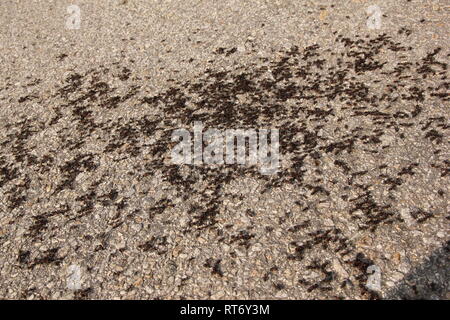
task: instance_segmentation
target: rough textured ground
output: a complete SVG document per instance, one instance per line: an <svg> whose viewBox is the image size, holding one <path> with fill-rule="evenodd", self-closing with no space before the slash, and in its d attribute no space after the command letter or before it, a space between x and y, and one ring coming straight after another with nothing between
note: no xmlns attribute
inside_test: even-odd
<svg viewBox="0 0 450 320"><path fill-rule="evenodd" d="M450 8L447 1L339 1L326 6L322 1L136 1L5 1L0 4L0 297L27 299L183 299L268 299L403 298L448 299L449 139L448 23ZM179 128L191 129L194 121L202 121L207 128L279 128L281 167L276 175L261 175L258 168L234 165L212 166L179 166L171 163L172 131ZM383 12L381 30L371 30L366 26L368 6L378 4ZM68 31L66 7L73 3L81 8L81 29ZM381 290L367 290L368 268L374 264L381 270ZM70 274L79 271L80 285Z"/></svg>

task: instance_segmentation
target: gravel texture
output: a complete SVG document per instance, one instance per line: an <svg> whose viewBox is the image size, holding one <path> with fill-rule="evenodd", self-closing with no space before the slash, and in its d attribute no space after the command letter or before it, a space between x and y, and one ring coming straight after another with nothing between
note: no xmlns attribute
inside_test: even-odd
<svg viewBox="0 0 450 320"><path fill-rule="evenodd" d="M5 1L0 6L0 298L20 299L448 299L449 203L449 112L448 47L450 7L448 1L405 0L372 2L363 0L327 1L262 0L246 1L115 0L101 1ZM172 132L182 127L191 130L195 121L202 121L206 128L278 128L280 133L281 166L277 174L263 176L256 166L224 165L176 165L171 162ZM80 29L66 27L68 5L77 5L81 11ZM380 29L368 28L368 7L378 5L382 12ZM367 285L380 274L380 287Z"/></svg>

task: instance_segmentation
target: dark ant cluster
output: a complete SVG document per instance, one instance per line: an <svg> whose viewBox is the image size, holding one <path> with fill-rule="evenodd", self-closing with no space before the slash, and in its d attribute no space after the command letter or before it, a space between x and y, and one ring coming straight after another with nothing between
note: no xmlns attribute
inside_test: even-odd
<svg viewBox="0 0 450 320"><path fill-rule="evenodd" d="M225 186L242 177L255 178L264 185L264 193L288 184L303 192L312 204L326 202L337 193L348 206L343 214L358 224L359 229L374 233L380 227L403 222L395 208L395 196L418 175L419 169L435 170L444 178L450 173L450 162L437 157L446 143L448 126L446 116L429 117L430 99L437 103L448 103L447 63L441 61L442 48L433 49L419 61L407 61L408 53L415 50L385 34L374 37L346 37L335 32L335 44L331 49L315 44L302 49L296 46L278 53L275 58L263 57L251 65L227 71L209 69L197 78L185 81L172 80L167 89L152 94L144 93L142 80L134 75L132 66L120 62L69 75L51 98L57 102L51 119L47 120L26 117L6 125L6 140L1 142L0 163L0 191L5 197L9 210L20 210L28 200L28 191L33 182L31 173L44 174L57 167L59 175L51 197L56 199L64 190L78 191L64 211L45 212L21 218L32 220L27 235L30 239L45 239L58 231L51 228L55 215L71 222L93 214L97 205L105 207L115 206L118 215L111 222L113 229L125 223L130 216L123 212L143 209L133 207L129 198L116 188L100 193L99 186L109 178L106 174L81 191L76 182L81 173L92 177L101 167L101 158L107 156L111 166L119 165L124 160L136 160L128 175L140 184L147 177L160 175L163 181L174 189L187 208L189 220L179 234L199 234L206 229L216 231L220 240L249 250L258 233L271 233L276 228L286 228L287 240L294 248L294 253L285 256L290 263L303 263L312 251L321 250L347 258L356 255L348 234L337 228L314 229L309 219L286 226L287 216L273 224L238 230L218 223L224 211ZM257 168L233 165L188 167L169 164L165 161L173 145L170 133L181 127L191 127L195 121L203 122L204 127L217 129L280 128L280 153L291 163L271 176L261 175ZM421 134L420 142L436 156L430 165L413 160L407 163L396 173L381 156L392 148L395 140L408 142L419 130ZM49 126L57 129L59 152L68 152L72 157L56 167L57 154L49 152L41 156L34 155L30 139ZM323 278L319 282L308 284L308 292L333 290L334 273L328 263L316 262L306 267L322 272ZM30 250L19 251L18 262L29 267L46 264L59 264L63 258L57 255L58 247L33 260ZM143 252L164 255L169 252L167 235L153 237L138 246ZM165 197L148 209L148 221L168 214L177 204ZM98 114L108 115L140 106L143 111L139 116L99 119ZM358 167L352 159L364 157L380 159L371 170ZM411 212L414 219L421 223L433 218L433 214L420 209ZM214 275L222 276L221 263L225 257L205 263ZM349 265L362 273L367 264L366 258L358 255ZM225 60L238 53L236 48L218 48L215 53ZM18 103L44 102L39 95L29 94L18 99ZM124 93L108 84L111 77L119 79L128 91ZM107 234L91 235L102 241L96 252L107 248ZM306 205L291 214L315 214L313 206ZM400 37L408 37L412 31L402 27L398 32ZM88 140L94 140L100 149L87 150ZM379 200L375 191L387 191L386 200ZM367 182L370 177L382 181L375 188ZM248 209L245 213L249 219L255 218L257 211ZM395 55L403 57L391 62L386 56ZM281 291L286 285L280 282L273 286ZM326 169L324 163L328 158L331 169ZM332 170L335 175L329 178L327 170ZM80 298L89 295L89 291L79 294ZM301 235L303 240L291 240ZM57 58L63 60L66 56L62 54Z"/></svg>
<svg viewBox="0 0 450 320"><path fill-rule="evenodd" d="M37 265L54 265L59 266L65 258L58 256L58 252L60 248L56 247L47 250L40 256L37 257L32 260L31 257L31 252L28 250L19 250L17 260L21 266L23 265L30 269L34 269Z"/></svg>
<svg viewBox="0 0 450 320"><path fill-rule="evenodd" d="M159 255L164 255L167 251L167 236L152 236L152 238L146 242L140 245L139 248L143 250L145 252L155 252Z"/></svg>
<svg viewBox="0 0 450 320"><path fill-rule="evenodd" d="M222 259L214 259L211 258L207 259L204 265L204 267L207 267L212 269L211 272L211 274L216 275L220 277L223 277L224 274L221 267L221 263Z"/></svg>

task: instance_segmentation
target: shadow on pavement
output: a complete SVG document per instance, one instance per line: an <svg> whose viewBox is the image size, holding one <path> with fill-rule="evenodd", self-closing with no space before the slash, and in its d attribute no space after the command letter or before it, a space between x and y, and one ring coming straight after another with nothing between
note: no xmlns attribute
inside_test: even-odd
<svg viewBox="0 0 450 320"><path fill-rule="evenodd" d="M403 300L418 299L435 300L442 299L446 300L448 297L450 278L449 262L450 242L447 242L444 246L437 250L420 265L407 275L405 277L396 287L385 295L384 299L405 299Z"/></svg>

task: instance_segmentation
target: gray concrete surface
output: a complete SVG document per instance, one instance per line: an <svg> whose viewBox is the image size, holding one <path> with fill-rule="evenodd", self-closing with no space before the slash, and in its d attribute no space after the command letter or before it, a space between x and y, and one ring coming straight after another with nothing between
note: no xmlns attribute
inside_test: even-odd
<svg viewBox="0 0 450 320"><path fill-rule="evenodd" d="M0 6L0 299L368 299L377 298L448 299L449 179L448 19L450 7L448 1L296 1L292 0L218 1L122 1L5 1ZM277 128L280 132L281 167L277 175L262 175L256 167L230 165L204 166L174 165L170 157L172 131L181 128L191 129L195 121L202 121L207 128ZM81 12L79 29L67 29L68 5L77 5ZM381 9L379 29L370 28L374 12L367 9L375 4ZM366 286L380 274L380 286Z"/></svg>

